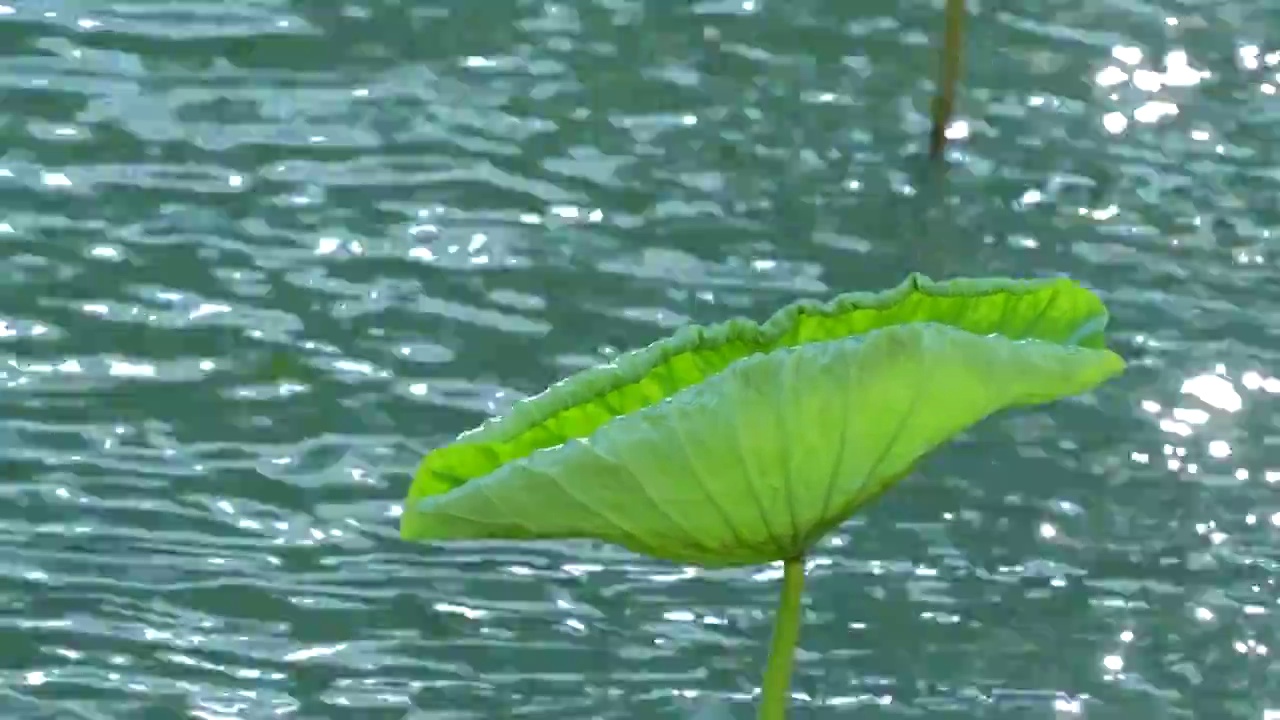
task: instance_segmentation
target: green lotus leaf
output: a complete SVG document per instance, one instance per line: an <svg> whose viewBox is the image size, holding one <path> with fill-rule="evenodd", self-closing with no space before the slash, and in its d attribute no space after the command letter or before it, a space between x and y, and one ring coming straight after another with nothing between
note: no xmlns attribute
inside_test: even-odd
<svg viewBox="0 0 1280 720"><path fill-rule="evenodd" d="M1107 313L1099 298L1069 280L958 280L936 283L916 274L896 289L876 294L847 294L825 304L803 302L787 307L761 326L743 319L711 327L691 327L609 365L580 373L517 405L508 416L486 424L427 456L415 477L402 520L402 536L416 540L596 538L656 557L706 566L746 565L797 557L823 535L909 472L923 455L992 413L1014 406L1044 403L1089 390L1122 370L1125 362L1102 346Z"/></svg>

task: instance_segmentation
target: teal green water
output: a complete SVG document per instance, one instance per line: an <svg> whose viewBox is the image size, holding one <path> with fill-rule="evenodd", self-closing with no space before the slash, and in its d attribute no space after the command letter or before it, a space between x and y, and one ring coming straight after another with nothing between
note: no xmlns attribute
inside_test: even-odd
<svg viewBox="0 0 1280 720"><path fill-rule="evenodd" d="M684 323L765 315L794 298L889 286L916 268L932 275L1070 273L1106 295L1130 373L1092 398L988 421L825 545L815 561L796 680L797 718L1280 719L1280 587L1280 294L1276 264L1280 167L1280 4L1175 0L973 2L965 89L947 173L921 160L941 3L817 0L787 2L260 0L236 2L0 0L0 469L0 718L445 720L687 718L708 698L746 719L763 660L777 578L770 572L695 572L586 543L532 547L493 543L448 550L400 543L396 505L421 454L569 372L654 340Z"/></svg>

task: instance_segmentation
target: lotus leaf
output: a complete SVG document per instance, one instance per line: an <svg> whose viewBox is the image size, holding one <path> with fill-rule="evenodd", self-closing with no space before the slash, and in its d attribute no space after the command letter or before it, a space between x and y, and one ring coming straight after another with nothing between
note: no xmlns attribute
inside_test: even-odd
<svg viewBox="0 0 1280 720"><path fill-rule="evenodd" d="M980 420L1003 409L1049 402L1089 390L1124 370L1123 359L1103 347L1107 310L1095 295L1070 280L957 279L938 283L914 274L899 287L880 293L849 293L827 303L804 301L787 306L761 325L742 318L711 327L692 326L612 363L574 375L428 455L416 473L402 516L402 537L417 540L596 538L663 559L709 566L730 566L782 561L784 576L758 718L784 719L794 650L799 634L805 553L818 539L909 473L924 455Z"/></svg>
<svg viewBox="0 0 1280 720"><path fill-rule="evenodd" d="M1095 295L1069 280L954 280L936 283L916 274L895 289L876 294L850 293L827 303L804 301L787 307L760 326L748 320L684 329L673 337L571 377L425 458L414 480L401 523L403 537L417 540L595 538L660 558L709 566L748 565L794 557L907 473L924 454L994 412L1014 406L1042 403L1088 390L1124 369L1123 360L1102 346L1107 310Z"/></svg>

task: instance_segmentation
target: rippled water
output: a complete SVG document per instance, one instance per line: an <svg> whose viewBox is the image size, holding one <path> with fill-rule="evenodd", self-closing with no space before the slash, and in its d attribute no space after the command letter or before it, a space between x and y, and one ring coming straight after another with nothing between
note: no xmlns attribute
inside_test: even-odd
<svg viewBox="0 0 1280 720"><path fill-rule="evenodd" d="M933 172L921 159L940 3L820 0L786 2L259 0L235 2L7 0L0 7L0 380L0 464L5 474L0 519L0 715L16 718L688 718L698 697L728 700L742 719L762 661L775 589L771 572L693 572L594 545L417 547L396 539L397 504L420 454L568 372L654 340L683 323L762 315L797 297L888 286L914 268L934 275L1070 273L1106 294L1131 372L1093 398L990 421L833 539L815 562L796 690L804 696L796 717L1279 719L1280 507L1280 291L1275 280L1280 103L1278 3L1108 0L973 3L966 90L949 172Z"/></svg>

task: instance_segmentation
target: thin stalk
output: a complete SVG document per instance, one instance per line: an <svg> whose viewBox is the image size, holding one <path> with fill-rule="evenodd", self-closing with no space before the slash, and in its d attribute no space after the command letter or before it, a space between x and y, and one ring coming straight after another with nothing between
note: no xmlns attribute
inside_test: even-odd
<svg viewBox="0 0 1280 720"><path fill-rule="evenodd" d="M805 559L801 556L784 561L784 575L774 625L774 630L762 688L762 697L757 720L785 720L791 697L790 688L794 657L802 621L802 598L804 587Z"/></svg>
<svg viewBox="0 0 1280 720"><path fill-rule="evenodd" d="M963 36L966 7L965 0L946 0L945 9L945 24L939 80L932 106L932 124L930 140L930 156L934 159L939 159L942 155L947 139L945 134L954 110L956 92L961 72Z"/></svg>

